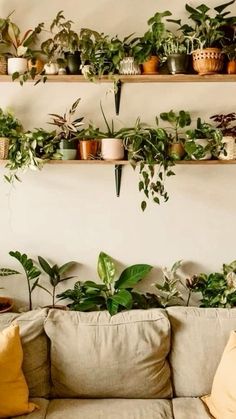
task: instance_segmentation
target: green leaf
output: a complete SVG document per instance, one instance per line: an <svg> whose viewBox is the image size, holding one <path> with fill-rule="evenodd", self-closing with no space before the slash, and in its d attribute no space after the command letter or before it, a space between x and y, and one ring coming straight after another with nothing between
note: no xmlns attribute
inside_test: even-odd
<svg viewBox="0 0 236 419"><path fill-rule="evenodd" d="M71 262L68 262L64 264L60 267L59 267L58 271L60 275L62 275L72 268L74 267L74 265L78 262L73 261L69 261Z"/></svg>
<svg viewBox="0 0 236 419"><path fill-rule="evenodd" d="M232 0L228 2L218 6L213 9L218 12L220 15L224 9L231 5L236 1L234 0Z"/></svg>
<svg viewBox="0 0 236 419"><path fill-rule="evenodd" d="M151 265L145 264L137 264L131 266L127 268L121 273L120 277L115 283L115 289L124 289L131 288L131 289L151 271L152 267Z"/></svg>
<svg viewBox="0 0 236 419"><path fill-rule="evenodd" d="M6 268L2 268L1 270L0 268L0 276L3 277L9 276L17 274L20 274L20 272L10 269Z"/></svg>
<svg viewBox="0 0 236 419"><path fill-rule="evenodd" d="M48 263L43 257L39 256L38 255L38 260L40 265L44 271L46 273L51 277L55 276L54 275L54 271L53 270Z"/></svg>
<svg viewBox="0 0 236 419"><path fill-rule="evenodd" d="M142 201L141 206L142 211L144 212L147 206L147 205L146 201Z"/></svg>
<svg viewBox="0 0 236 419"><path fill-rule="evenodd" d="M119 305L119 304L115 302L115 301L110 298L109 298L106 303L107 309L110 315L112 316L118 313Z"/></svg>
<svg viewBox="0 0 236 419"><path fill-rule="evenodd" d="M121 305L121 306L126 308L127 309L131 309L132 307L133 300L132 295L130 292L124 289L123 290L119 290L118 293L108 298L117 305Z"/></svg>
<svg viewBox="0 0 236 419"><path fill-rule="evenodd" d="M98 260L97 270L100 278L103 282L105 284L109 284L113 283L115 275L115 266L113 261L111 257L105 253L104 252L100 252Z"/></svg>

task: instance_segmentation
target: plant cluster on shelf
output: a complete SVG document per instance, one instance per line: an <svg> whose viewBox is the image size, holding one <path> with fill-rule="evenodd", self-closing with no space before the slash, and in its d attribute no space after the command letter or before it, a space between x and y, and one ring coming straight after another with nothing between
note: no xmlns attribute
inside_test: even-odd
<svg viewBox="0 0 236 419"><path fill-rule="evenodd" d="M156 307L163 308L175 305L190 306L193 293L198 293L200 307L218 307L225 308L236 307L236 260L229 264L224 264L221 272L207 274L203 273L186 277L181 270L184 262L178 261L169 269L161 268L161 277L151 287L152 292L148 291L144 292L137 289L136 285L143 284L144 280L153 268L150 264L137 264L127 267L118 275L115 261L106 253L100 252L97 264L97 270L100 282L76 280L73 288L64 290L57 294L58 287L66 281L75 277L69 273L76 266L76 261L70 261L60 266L56 264L50 264L47 260L40 256L36 262L26 255L18 251L12 251L8 253L19 263L23 271L27 285L29 302L28 309L32 311L33 307L32 293L38 287L50 295L52 304L48 307L69 309L75 311L97 311L108 310L112 316L123 310L138 309L147 309ZM12 298L0 297L0 313L12 309ZM22 273L11 268L0 268L0 277L8 277L14 275L21 275L22 281ZM58 301L67 300L67 306L58 305Z"/></svg>
<svg viewBox="0 0 236 419"><path fill-rule="evenodd" d="M34 80L38 73L37 83L41 80L45 82L47 74L81 74L81 70L85 76L92 80L105 74L113 75L118 74L136 75L141 74L157 74L159 66L166 62L170 74L179 74L195 71L200 74L214 74L222 71L227 57L227 72L236 74L236 44L234 40L236 17L231 15L228 9L236 0L231 0L212 9L203 3L195 8L187 4L185 8L188 14L188 23L182 23L180 19L172 19L172 13L168 10L161 12L156 12L148 21L147 31L141 36L129 35L122 39L117 36L112 36L87 28L83 28L77 33L73 27L74 22L65 18L63 11L59 11L48 29L43 23L39 23L35 29L21 33L20 29L13 21L12 13L5 18L0 18L0 75L7 72L22 83L30 78ZM40 44L39 35L50 33L49 37ZM170 30L169 25L176 25L176 31Z"/></svg>
<svg viewBox="0 0 236 419"><path fill-rule="evenodd" d="M165 187L165 178L175 174L173 170L175 163L182 159L188 160L231 159L236 159L236 146L235 142L236 128L236 113L213 115L214 125L199 118L193 127L190 112L182 110L176 113L172 110L161 113L159 118L155 117L155 126L150 126L143 122L138 117L133 127L126 127L116 130L114 120L109 124L101 103L100 105L106 131L90 122L87 126L84 122L84 117L75 116L81 99L77 99L72 105L70 109L62 115L50 114L51 119L49 123L55 127L55 131L50 131L40 128L29 131L24 130L19 120L9 112L0 109L0 159L7 160L6 167L8 171L4 178L11 183L19 179L19 172L24 172L28 169L41 169L48 160L74 160L78 158L82 160L99 159L117 162L127 159L134 169L138 166L140 175L139 190L143 192L145 198L141 203L142 211L146 209L148 198L159 205L162 200L167 201L169 197Z"/></svg>

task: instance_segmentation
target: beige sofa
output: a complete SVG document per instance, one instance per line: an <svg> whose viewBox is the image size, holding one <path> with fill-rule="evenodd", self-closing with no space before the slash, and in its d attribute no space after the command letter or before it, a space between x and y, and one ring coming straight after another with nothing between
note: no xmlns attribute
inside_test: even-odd
<svg viewBox="0 0 236 419"><path fill-rule="evenodd" d="M230 332L236 328L236 310L187 308L174 307L166 310L156 309L126 311L112 317L106 312L81 313L56 310L37 310L22 314L7 313L0 316L0 331L15 321L20 327L24 353L23 369L30 389L30 397L40 406L40 410L19 418L40 419L206 419L211 418L199 397L210 392L214 374Z"/></svg>

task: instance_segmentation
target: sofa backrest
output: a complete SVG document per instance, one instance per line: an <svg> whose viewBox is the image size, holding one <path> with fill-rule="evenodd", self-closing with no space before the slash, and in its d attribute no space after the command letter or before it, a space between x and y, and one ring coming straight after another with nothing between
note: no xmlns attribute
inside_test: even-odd
<svg viewBox="0 0 236 419"><path fill-rule="evenodd" d="M169 357L172 374L172 379L174 392L177 397L198 397L210 393L214 376L225 346L228 340L231 330L236 330L236 309L215 309L211 308L207 309L190 307L169 307L167 311L171 326L171 351Z"/></svg>
<svg viewBox="0 0 236 419"><path fill-rule="evenodd" d="M19 325L24 357L23 362L23 370L29 389L30 397L48 397L50 393L50 373L49 350L49 342L44 331L44 322L47 315L47 309L35 310L20 314L10 313L0 314L0 331L9 326L13 323L17 323Z"/></svg>
<svg viewBox="0 0 236 419"><path fill-rule="evenodd" d="M94 312L90 313L74 312L68 312L57 310L50 310L45 323L45 330L51 342L51 376L53 384L53 397L76 398L170 398L172 394L169 365L166 359L170 346L170 325L165 311L160 309L152 310L135 310L120 313L113 317L106 312Z"/></svg>

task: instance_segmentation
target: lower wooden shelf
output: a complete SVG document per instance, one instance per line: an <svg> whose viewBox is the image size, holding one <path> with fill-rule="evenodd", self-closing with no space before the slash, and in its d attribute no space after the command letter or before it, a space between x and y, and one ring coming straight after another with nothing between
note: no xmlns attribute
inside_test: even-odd
<svg viewBox="0 0 236 419"><path fill-rule="evenodd" d="M129 161L125 160L115 160L110 161L98 160L50 160L46 162L47 164L58 165L108 165L112 166L117 165L130 165ZM236 160L183 160L181 161L177 161L176 164L179 165L229 165L236 164ZM0 164L6 164L8 160L0 160Z"/></svg>

